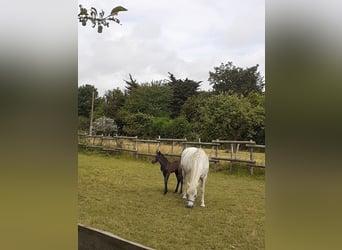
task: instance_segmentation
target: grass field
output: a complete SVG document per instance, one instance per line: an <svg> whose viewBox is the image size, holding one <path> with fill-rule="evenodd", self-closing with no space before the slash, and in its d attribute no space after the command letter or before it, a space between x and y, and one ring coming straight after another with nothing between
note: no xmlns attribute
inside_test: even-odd
<svg viewBox="0 0 342 250"><path fill-rule="evenodd" d="M265 221L265 178L264 173L250 176L247 169L231 173L224 167L219 172L211 169L207 181L205 197L206 208L200 208L200 198L197 199L194 209L187 209L181 195L173 193L176 183L174 175L170 176L169 183L169 193L163 196L163 179L158 164L154 165L148 160L135 160L130 157L114 156L92 153L80 152L78 158L78 190L79 222L85 225L108 231L126 239L157 249L265 249L264 231Z"/></svg>

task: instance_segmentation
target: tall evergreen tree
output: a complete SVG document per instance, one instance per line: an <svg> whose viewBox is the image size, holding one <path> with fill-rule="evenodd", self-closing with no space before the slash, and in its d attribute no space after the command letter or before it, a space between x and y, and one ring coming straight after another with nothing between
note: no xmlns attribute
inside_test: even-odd
<svg viewBox="0 0 342 250"><path fill-rule="evenodd" d="M106 116L112 118L113 118L116 120L119 109L124 105L125 99L124 93L118 88L115 89L106 91L104 95L104 111Z"/></svg>
<svg viewBox="0 0 342 250"><path fill-rule="evenodd" d="M128 86L124 87L126 88L125 93L126 94L130 94L133 90L138 88L139 86L138 82L136 81L138 80L133 79L132 75L130 74L129 73L129 78L131 79L127 80L124 80L125 82Z"/></svg>
<svg viewBox="0 0 342 250"><path fill-rule="evenodd" d="M173 74L169 72L169 76L168 85L171 87L172 91L171 112L171 118L175 118L179 116L180 114L181 109L183 105L189 97L196 95L198 93L198 89L200 85L201 81L197 82L193 80L191 80L187 78L185 80L177 79L176 78Z"/></svg>

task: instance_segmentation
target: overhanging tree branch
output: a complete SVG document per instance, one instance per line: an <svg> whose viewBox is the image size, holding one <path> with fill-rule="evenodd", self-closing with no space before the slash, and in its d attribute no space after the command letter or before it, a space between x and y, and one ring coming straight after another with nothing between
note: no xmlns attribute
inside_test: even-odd
<svg viewBox="0 0 342 250"><path fill-rule="evenodd" d="M105 14L103 10L100 12L97 11L96 8L92 7L89 10L85 8L84 9L82 5L79 5L80 11L78 15L78 19L80 23L81 22L83 26L86 26L89 20L92 24L92 28L95 28L97 24L98 30L97 28L98 33L102 33L103 27L109 27L110 20L111 21L120 24L120 20L114 16L117 16L119 12L123 11L127 11L127 9L121 6L118 6L112 9L111 13L107 16L105 18Z"/></svg>

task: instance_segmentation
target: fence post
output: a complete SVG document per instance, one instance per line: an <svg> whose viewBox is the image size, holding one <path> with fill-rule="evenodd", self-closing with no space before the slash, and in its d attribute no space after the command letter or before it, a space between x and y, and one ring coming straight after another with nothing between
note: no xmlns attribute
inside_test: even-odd
<svg viewBox="0 0 342 250"><path fill-rule="evenodd" d="M216 145L215 148L215 156L217 159L218 155L218 145ZM215 164L216 167L218 163L218 162L216 159ZM217 139L216 142L218 144L219 139Z"/></svg>
<svg viewBox="0 0 342 250"><path fill-rule="evenodd" d="M118 147L118 136L116 133L115 138L115 149L119 148Z"/></svg>
<svg viewBox="0 0 342 250"><path fill-rule="evenodd" d="M218 145L216 145L215 153L215 157L218 157Z"/></svg>
<svg viewBox="0 0 342 250"><path fill-rule="evenodd" d="M239 145L239 142L236 146L235 155L235 160L236 158L237 153L238 155L239 149L240 143Z"/></svg>
<svg viewBox="0 0 342 250"><path fill-rule="evenodd" d="M232 160L233 159L234 147L233 143L230 143L231 149L230 151L232 152L230 152L231 158ZM229 166L230 164L229 169L231 171L232 171L233 161L231 160Z"/></svg>
<svg viewBox="0 0 342 250"><path fill-rule="evenodd" d="M159 134L158 139L158 144L157 151L160 151L160 140L161 138Z"/></svg>
<svg viewBox="0 0 342 250"><path fill-rule="evenodd" d="M253 147L250 147L250 160L253 161ZM250 164L250 174L253 175L253 169L254 169ZM252 140L250 140L251 145L252 144Z"/></svg>
<svg viewBox="0 0 342 250"><path fill-rule="evenodd" d="M135 136L135 154L134 152L135 156L136 160L138 157L138 145L137 138L139 137Z"/></svg>

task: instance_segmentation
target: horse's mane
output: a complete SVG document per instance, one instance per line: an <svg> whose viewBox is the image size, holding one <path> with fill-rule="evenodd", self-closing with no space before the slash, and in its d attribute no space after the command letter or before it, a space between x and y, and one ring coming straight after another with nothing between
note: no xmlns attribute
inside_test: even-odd
<svg viewBox="0 0 342 250"><path fill-rule="evenodd" d="M193 166L198 166L198 163L200 159L200 153L202 153L198 150L191 156L193 156L193 160L191 164L192 164L190 175L189 182L189 189L191 190L197 188L198 183L197 180L196 176L199 174L199 168Z"/></svg>
<svg viewBox="0 0 342 250"><path fill-rule="evenodd" d="M169 162L168 159L163 155L165 154L163 154L159 151L161 158L166 164Z"/></svg>
<svg viewBox="0 0 342 250"><path fill-rule="evenodd" d="M193 190L197 188L199 178L202 173L200 172L202 168L201 169L200 165L203 164L203 160L204 154L203 156L203 151L196 149L198 150L186 152L185 156L184 156L182 164L188 166L188 167L190 171L188 186L190 190Z"/></svg>

